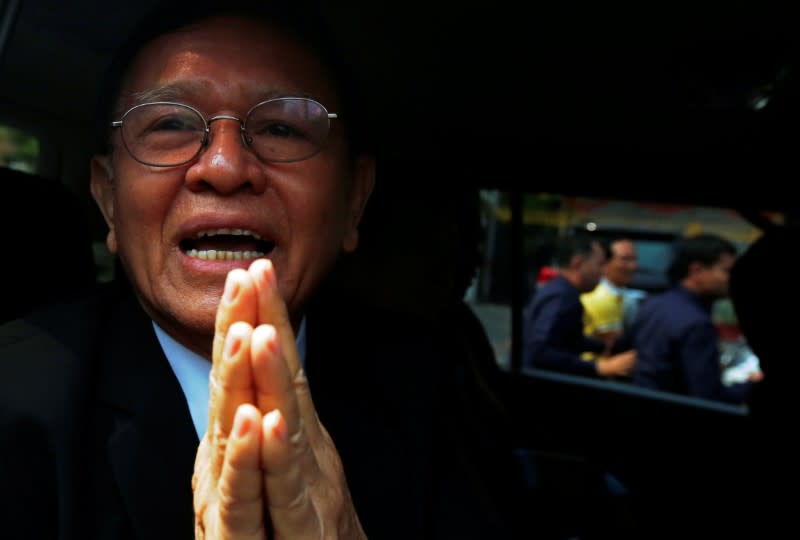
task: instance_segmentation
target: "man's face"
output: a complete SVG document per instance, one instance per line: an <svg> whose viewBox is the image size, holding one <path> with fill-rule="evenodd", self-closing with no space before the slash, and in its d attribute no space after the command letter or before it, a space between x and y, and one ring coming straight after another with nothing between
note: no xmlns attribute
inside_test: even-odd
<svg viewBox="0 0 800 540"><path fill-rule="evenodd" d="M717 262L709 266L702 266L698 276L700 287L699 292L704 296L712 298L723 298L728 296L730 274L735 262L735 256L727 253L723 253Z"/></svg>
<svg viewBox="0 0 800 540"><path fill-rule="evenodd" d="M596 287L600 280L606 261L605 253L601 245L596 242L592 242L592 253L584 258L580 267L581 284L580 288L581 292L587 292L592 290Z"/></svg>
<svg viewBox="0 0 800 540"><path fill-rule="evenodd" d="M266 163L244 146L238 121L220 120L211 124L210 142L197 159L185 165L168 168L149 167L136 162L123 147L118 128L113 135L111 157L97 156L92 160L92 191L109 225L108 246L121 260L148 315L180 342L198 352L209 354L216 310L227 273L234 268L247 268L250 263L245 252L262 251L275 265L279 288L294 323L298 323L305 305L341 251L353 251L359 242L356 228L374 180L374 162L365 158L349 159L342 128L333 119L326 146L312 158L294 163ZM121 111L127 110L144 91L157 98L144 101L168 100L189 104L207 116L232 115L243 119L251 106L274 96L310 96L337 113L338 99L318 60L286 35L260 23L236 18L214 18L158 38L142 50L130 69L121 93ZM239 260L204 260L195 253L211 250L242 253Z"/></svg>
<svg viewBox="0 0 800 540"><path fill-rule="evenodd" d="M628 240L619 240L610 244L612 255L607 264L605 270L605 274L608 280L615 285L624 287L630 283L637 268L637 253L633 242Z"/></svg>

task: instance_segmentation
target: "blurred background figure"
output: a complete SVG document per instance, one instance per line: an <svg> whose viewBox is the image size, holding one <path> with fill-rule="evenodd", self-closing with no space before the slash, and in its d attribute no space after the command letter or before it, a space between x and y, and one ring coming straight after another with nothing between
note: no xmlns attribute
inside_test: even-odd
<svg viewBox="0 0 800 540"><path fill-rule="evenodd" d="M607 261L603 269L603 275L598 284L592 291L581 294L580 299L584 309L583 323L585 335L599 339L606 343L607 352L611 351L613 346L624 330L626 318L631 317L636 305L636 298L627 291L637 269L637 255L634 243L629 239L616 239L605 245ZM588 353L583 358L596 359L596 354Z"/></svg>
<svg viewBox="0 0 800 540"><path fill-rule="evenodd" d="M583 330L584 309L579 295L593 290L600 281L606 260L604 251L599 241L582 234L567 236L560 244L557 253L558 276L541 285L533 295L523 314L523 367L536 367L589 376L623 376L629 373L636 359L632 352L607 357L608 349L606 342L596 338L585 336ZM581 356L585 351L603 356L594 362L585 361Z"/></svg>
<svg viewBox="0 0 800 540"><path fill-rule="evenodd" d="M725 386L722 380L720 360L719 337L712 318L712 305L715 300L727 297L730 274L736 260L736 247L728 241L716 235L702 234L682 239L677 245L674 258L669 270L669 276L674 285L670 290L643 301L632 327L630 338L639 355L632 382L641 386L696 397L738 404L744 403L750 393L752 384L764 378L760 371L752 373L746 382Z"/></svg>

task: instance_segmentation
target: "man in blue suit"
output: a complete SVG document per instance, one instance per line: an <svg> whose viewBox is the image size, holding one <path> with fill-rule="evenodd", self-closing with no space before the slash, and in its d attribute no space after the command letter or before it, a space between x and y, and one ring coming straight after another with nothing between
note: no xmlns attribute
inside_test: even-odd
<svg viewBox="0 0 800 540"><path fill-rule="evenodd" d="M670 278L676 285L666 292L644 301L632 326L631 339L638 352L638 360L633 378L635 385L702 398L737 404L745 402L753 383L764 377L760 372L753 373L747 382L724 386L721 379L720 358L717 333L712 321L711 310L714 301L727 296L730 273L736 259L736 248L728 241L715 235L704 234L684 239L678 244L670 271Z"/></svg>
<svg viewBox="0 0 800 540"><path fill-rule="evenodd" d="M584 335L584 311L579 294L593 290L599 282L606 259L604 250L599 242L586 235L577 234L566 239L560 244L556 262L559 266L559 274L536 291L524 313L523 367L535 367L588 376L600 376L607 377L628 375L635 361L635 354L632 350L609 356L611 347L606 342ZM584 360L580 355L585 352L593 352L601 355L597 360Z"/></svg>

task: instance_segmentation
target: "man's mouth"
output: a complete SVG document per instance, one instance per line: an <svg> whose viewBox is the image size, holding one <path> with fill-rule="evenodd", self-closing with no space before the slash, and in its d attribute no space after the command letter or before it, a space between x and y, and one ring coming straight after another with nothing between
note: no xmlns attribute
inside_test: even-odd
<svg viewBox="0 0 800 540"><path fill-rule="evenodd" d="M274 242L262 238L258 233L244 229L224 228L199 231L192 237L181 240L179 245L182 252L190 257L203 260L234 261L247 261L267 256L275 246Z"/></svg>

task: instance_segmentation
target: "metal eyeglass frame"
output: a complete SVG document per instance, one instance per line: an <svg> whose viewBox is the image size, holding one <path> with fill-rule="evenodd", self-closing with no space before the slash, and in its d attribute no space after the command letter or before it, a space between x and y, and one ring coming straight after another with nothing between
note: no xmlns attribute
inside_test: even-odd
<svg viewBox="0 0 800 540"><path fill-rule="evenodd" d="M121 116L120 120L111 121L110 128L122 128L125 117L133 111L145 106L160 105L168 105L181 107L191 110L200 117L204 125L204 134L197 152L185 161L176 164L164 165L149 163L136 157L127 144L125 137L121 137L127 152L134 160L144 165L155 167L177 167L189 163L198 157L207 146L210 138L210 125L217 120L231 120L239 123L242 140L245 147L250 149L260 158L272 162L287 163L306 160L314 156L321 150L321 146L312 154L299 158L284 160L267 158L252 150L251 144L245 128L246 123L253 110L268 103L279 101L303 101L313 103L324 111L328 120L328 135L330 128L330 120L339 118L337 113L330 113L324 105L314 99L302 97L286 96L264 100L258 103L249 109L245 116L244 122L240 117L229 115L217 115L207 119L200 110L185 103L166 101L159 101L137 104L130 108Z"/></svg>

